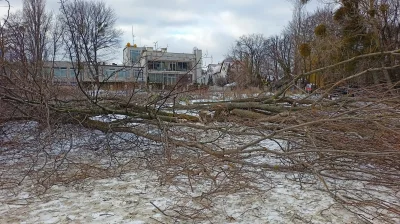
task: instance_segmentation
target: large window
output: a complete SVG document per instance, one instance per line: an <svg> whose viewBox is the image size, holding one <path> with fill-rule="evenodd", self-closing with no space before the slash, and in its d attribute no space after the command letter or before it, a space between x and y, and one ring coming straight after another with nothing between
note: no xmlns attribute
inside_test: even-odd
<svg viewBox="0 0 400 224"><path fill-rule="evenodd" d="M139 62L140 56L140 51L138 50L130 50L130 58L132 63L134 64Z"/></svg>
<svg viewBox="0 0 400 224"><path fill-rule="evenodd" d="M154 64L154 69L160 71L161 69L161 62L157 61L155 61Z"/></svg>
<svg viewBox="0 0 400 224"><path fill-rule="evenodd" d="M139 81L143 82L144 81L143 72L142 70L134 70L134 77L135 81Z"/></svg>
<svg viewBox="0 0 400 224"><path fill-rule="evenodd" d="M176 62L171 62L169 65L169 70L172 71L176 71Z"/></svg>
<svg viewBox="0 0 400 224"><path fill-rule="evenodd" d="M166 77L164 77L164 84L168 85L172 85L176 84L177 75L174 74L170 74Z"/></svg>
<svg viewBox="0 0 400 224"><path fill-rule="evenodd" d="M156 61L149 61L148 64L148 69L151 70L155 70L160 71L165 69L163 69L165 65L165 63L164 62Z"/></svg>
<svg viewBox="0 0 400 224"><path fill-rule="evenodd" d="M154 83L161 83L165 85L172 85L176 84L177 80L177 74L171 74L149 73L149 82Z"/></svg>
<svg viewBox="0 0 400 224"><path fill-rule="evenodd" d="M149 73L149 82L156 83L162 83L163 81L163 74L153 73Z"/></svg>
<svg viewBox="0 0 400 224"><path fill-rule="evenodd" d="M165 70L163 71L167 70L167 62L163 61L161 63L161 70Z"/></svg>
<svg viewBox="0 0 400 224"><path fill-rule="evenodd" d="M113 68L109 69L106 69L104 75L105 73L105 79L108 79L112 77L113 75L114 77L116 72L115 69L111 69Z"/></svg>
<svg viewBox="0 0 400 224"><path fill-rule="evenodd" d="M120 80L127 80L129 77L129 71L125 70L122 70L118 72L117 79Z"/></svg>
<svg viewBox="0 0 400 224"><path fill-rule="evenodd" d="M57 67L55 68L54 69L54 77L57 78L67 78L67 68L65 67Z"/></svg>
<svg viewBox="0 0 400 224"><path fill-rule="evenodd" d="M188 63L186 62L177 62L177 70L180 71L187 71L188 69Z"/></svg>

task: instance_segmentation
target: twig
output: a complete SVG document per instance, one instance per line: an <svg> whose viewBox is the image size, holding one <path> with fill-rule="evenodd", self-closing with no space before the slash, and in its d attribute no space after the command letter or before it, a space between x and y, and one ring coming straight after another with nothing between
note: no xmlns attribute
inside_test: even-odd
<svg viewBox="0 0 400 224"><path fill-rule="evenodd" d="M170 217L172 217L164 212L166 211L164 211L157 206L152 202L150 201L151 204L160 212L165 216Z"/></svg>

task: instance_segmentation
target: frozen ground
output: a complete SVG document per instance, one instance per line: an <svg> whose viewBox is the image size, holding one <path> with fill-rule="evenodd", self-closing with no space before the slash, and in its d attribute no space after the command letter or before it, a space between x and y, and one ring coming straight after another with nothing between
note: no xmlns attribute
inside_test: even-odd
<svg viewBox="0 0 400 224"><path fill-rule="evenodd" d="M89 179L81 183L67 186L61 185L54 186L39 198L29 193L21 186L22 192L14 194L0 190L0 223L172 223L364 223L353 214L334 201L329 194L321 190L320 184L306 185L301 189L299 184L288 179L293 177L292 173L264 172L265 180L260 180L255 184L259 189L250 189L239 192L228 192L223 189L219 192L208 195L211 187L206 184L201 185L201 181L193 182L193 190L186 184L180 185L186 181L184 176L178 181L172 181L170 185L161 185L158 174L142 168L141 170L132 170L119 178L97 179ZM105 134L98 131L90 132L86 129L86 134L76 132L75 146L71 153L77 153L82 151L74 148L78 147L81 149L90 145L96 146L99 140L106 138ZM133 144L122 140L134 138L128 134L121 133L109 137L109 146L115 149L128 147L124 144ZM8 133L33 130L37 124L29 122L21 127L14 123L10 125L4 136L11 139L18 137ZM241 137L233 138L228 135L221 139L220 144L225 146L237 144L236 141L245 141ZM91 118L105 122L126 118L118 115ZM260 146L271 149L276 148L276 143L266 140L259 142ZM251 161L255 163L264 161L275 162L274 158L253 157ZM36 140L23 135L27 146ZM162 147L156 144L142 143L141 147ZM191 218L179 215L180 212L186 214L191 213ZM216 169L230 169L228 165ZM190 208L201 209L190 212ZM139 128L141 124L131 124ZM189 131L181 128L183 133ZM198 134L199 140L204 136ZM53 147L60 148L58 144Z"/></svg>
<svg viewBox="0 0 400 224"><path fill-rule="evenodd" d="M160 185L158 173L143 169L130 171L119 178L111 178L98 180L89 179L81 183L70 186L55 185L47 193L39 198L27 192L22 191L16 195L0 191L0 223L149 223L300 223L365 223L348 210L336 203L328 193L324 192L318 184L308 185L301 190L299 184L288 179L292 174L284 174L276 172L265 172L268 181L258 183L259 190L248 190L244 192L225 192L208 195L204 194L210 190L207 185L193 185L193 191L186 185L182 186L178 184ZM82 148L96 148L96 145L105 145L114 149L125 149L132 146L132 141L142 143L137 146L145 152L144 148L157 149L162 146L125 133L109 134L95 132L91 133L76 133L72 137L74 145L72 152L80 152ZM245 141L239 137L223 136L225 137L215 141L227 148ZM111 115L91 117L95 121L112 122L128 118L123 115L115 115ZM142 124L137 118L137 123L133 122L126 126L141 128L151 134L158 135L160 131ZM19 142L26 141L24 146L29 145L35 140L23 135L11 138ZM23 129L12 126L10 132L17 132L27 129L31 130L34 125L29 123ZM274 146L269 140L258 143L263 147L273 150ZM179 215L183 210L185 214L190 213L189 208L205 209L193 211L191 218ZM261 157L253 157L251 162L265 162L267 158ZM60 139L59 144L51 148L61 149L60 144L70 146L67 140L65 144ZM203 131L196 136L206 141ZM197 114L190 111L178 110L179 113ZM178 128L181 133L189 132L184 128ZM9 139L11 135L7 132L3 135ZM270 163L275 162L274 158L268 158ZM395 224L400 219L392 219ZM201 100L193 100L191 102L201 102ZM229 166L220 168L229 169Z"/></svg>
<svg viewBox="0 0 400 224"><path fill-rule="evenodd" d="M174 186L159 186L156 175L148 170L125 175L119 179L108 179L88 181L78 186L72 187L54 186L41 200L30 198L30 194L22 193L18 195L19 200L7 203L2 203L0 207L0 216L1 223L173 223L177 221L181 223L361 223L350 213L339 206L328 196L321 191L311 190L303 190L279 174L270 174L274 182L271 189L258 193L236 193L225 196L214 197L212 202L204 198L196 197L195 194L201 195L201 187L194 192L191 200ZM168 216L175 214L170 211L165 211L166 215L159 211L180 204L190 204L204 206L207 202L212 211L208 215L210 220L201 222L197 221L178 220Z"/></svg>

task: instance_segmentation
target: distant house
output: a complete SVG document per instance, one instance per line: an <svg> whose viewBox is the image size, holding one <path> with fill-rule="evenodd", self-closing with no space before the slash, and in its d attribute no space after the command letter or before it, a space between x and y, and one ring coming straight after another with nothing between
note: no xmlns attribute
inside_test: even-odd
<svg viewBox="0 0 400 224"><path fill-rule="evenodd" d="M210 78L213 80L214 86L218 81L218 79L223 79L227 80L228 76L228 73L229 69L233 62L233 59L231 58L226 58L222 63L214 64L209 64L207 67L206 75L204 75L208 78Z"/></svg>
<svg viewBox="0 0 400 224"><path fill-rule="evenodd" d="M195 83L198 78L202 76L202 50L194 48L192 53L177 53L167 52L166 47L159 50L155 50L151 47L138 47L135 45L132 46L128 43L123 51L123 65L101 63L98 67L96 72L94 66L84 63L80 65L66 61L44 62L44 71L52 80L54 84L63 85L77 85L78 81L84 85L96 85L100 83L104 87L111 89L119 89L138 84L143 84L147 83L154 84L158 84L161 86L172 86L179 82L185 84L190 84Z"/></svg>
<svg viewBox="0 0 400 224"><path fill-rule="evenodd" d="M202 52L200 49L194 48L192 53L178 53L168 52L166 47L159 50L156 50L151 47L139 47L127 45L124 50L124 64L127 66L134 66L143 67L143 77L145 82L163 85L164 86L169 86L174 85L179 82L179 83L188 84L195 83L198 78L202 76Z"/></svg>

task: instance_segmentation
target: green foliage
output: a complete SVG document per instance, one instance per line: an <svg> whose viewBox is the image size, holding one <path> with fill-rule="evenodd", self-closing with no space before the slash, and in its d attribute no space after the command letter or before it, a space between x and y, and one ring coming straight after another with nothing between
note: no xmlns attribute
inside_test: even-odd
<svg viewBox="0 0 400 224"><path fill-rule="evenodd" d="M376 40L376 35L375 35L369 31L368 26L367 20L377 15L378 11L371 5L369 10L362 11L364 10L359 7L359 0L341 0L342 5L339 9L335 11L333 17L339 26L341 31L341 43L339 47L342 55L339 59L346 59L350 57L362 54L367 53L375 52L378 48L379 41Z"/></svg>
<svg viewBox="0 0 400 224"><path fill-rule="evenodd" d="M386 14L387 13L389 9L389 5L384 3L379 6L379 10L382 14Z"/></svg>
<svg viewBox="0 0 400 224"><path fill-rule="evenodd" d="M326 26L325 24L321 24L317 26L316 26L314 30L314 34L319 37L326 36L327 30Z"/></svg>
<svg viewBox="0 0 400 224"><path fill-rule="evenodd" d="M364 34L361 39L361 44L364 46L363 53L369 53L378 51L379 48L377 40L378 38L374 33L370 32L367 32L369 33Z"/></svg>
<svg viewBox="0 0 400 224"><path fill-rule="evenodd" d="M369 9L371 10L367 10L369 11L367 12L370 17L375 17L375 16L377 12L377 10L375 9Z"/></svg>
<svg viewBox="0 0 400 224"><path fill-rule="evenodd" d="M302 57L306 57L310 56L311 52L311 48L309 44L305 43L304 43L300 45L299 48L299 52Z"/></svg>
<svg viewBox="0 0 400 224"><path fill-rule="evenodd" d="M344 20L345 17L347 13L347 9L345 7L341 7L335 11L333 17L335 21L339 22L343 20Z"/></svg>
<svg viewBox="0 0 400 224"><path fill-rule="evenodd" d="M358 4L360 0L341 0L343 6L349 9L356 9L358 8Z"/></svg>

